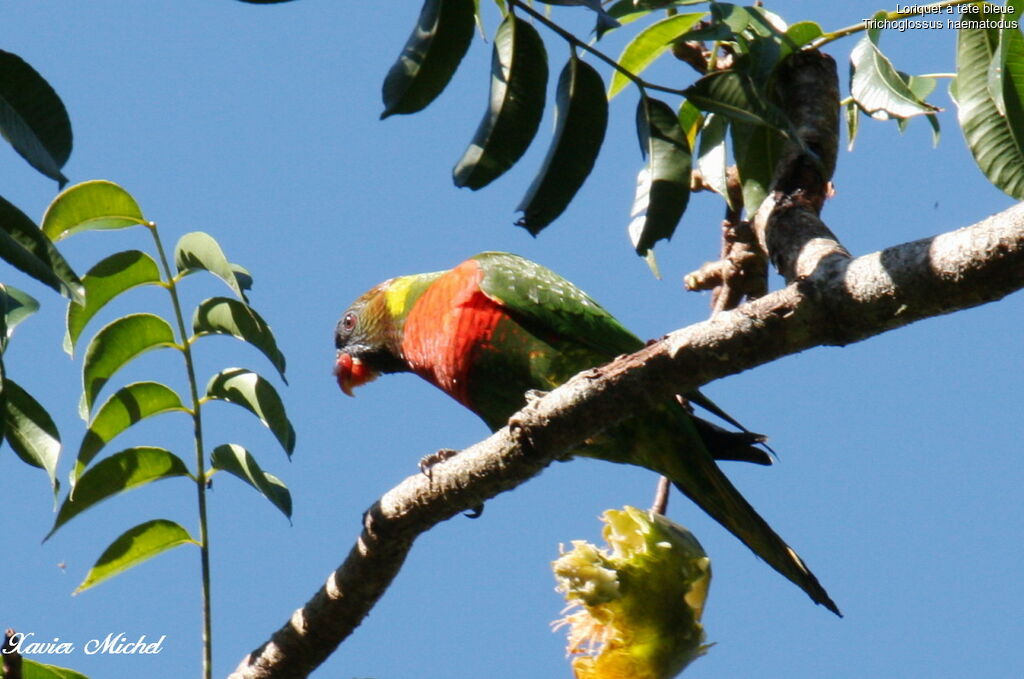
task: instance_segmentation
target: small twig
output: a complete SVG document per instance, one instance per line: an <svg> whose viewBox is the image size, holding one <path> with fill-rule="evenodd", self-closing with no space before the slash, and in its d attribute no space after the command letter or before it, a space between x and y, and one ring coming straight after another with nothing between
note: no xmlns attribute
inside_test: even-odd
<svg viewBox="0 0 1024 679"><path fill-rule="evenodd" d="M931 5L909 5L918 8L914 11L901 13L895 11L887 12L882 21L890 21L930 13L934 9L943 9L947 7L970 4L977 0L945 0ZM867 31L869 19L865 19L858 23L823 35L810 44L810 48L817 49L829 43L859 32Z"/></svg>
<svg viewBox="0 0 1024 679"><path fill-rule="evenodd" d="M722 227L722 245L720 257L717 261L707 262L698 270L684 277L684 287L689 291L712 290L712 314L734 308L745 299L755 299L767 293L767 256L761 248L749 222L740 219L743 202L742 191L735 165L727 169L727 190L729 198Z"/></svg>
<svg viewBox="0 0 1024 679"><path fill-rule="evenodd" d="M695 71L701 75L705 75L708 71L708 67L710 56L703 41L694 41L688 41L678 42L673 45L672 50L673 56L677 59L691 66Z"/></svg>
<svg viewBox="0 0 1024 679"><path fill-rule="evenodd" d="M645 80L619 64L616 60L586 42L581 40L525 3L521 0L509 0L509 6L519 8L554 32L574 46L587 51L619 72L641 88L673 94L685 97L684 89L671 88L655 84Z"/></svg>
<svg viewBox="0 0 1024 679"><path fill-rule="evenodd" d="M655 514L662 515L666 513L668 505L671 486L669 479L665 476L661 476L659 479L653 503L650 511Z"/></svg>

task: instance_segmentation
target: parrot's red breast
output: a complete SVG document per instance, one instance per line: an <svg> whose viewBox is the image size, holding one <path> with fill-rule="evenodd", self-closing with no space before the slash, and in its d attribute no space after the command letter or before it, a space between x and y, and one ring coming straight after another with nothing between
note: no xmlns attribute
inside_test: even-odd
<svg viewBox="0 0 1024 679"><path fill-rule="evenodd" d="M438 278L420 297L409 311L405 324L401 351L413 372L428 380L455 398L465 406L472 408L468 393L470 373L478 353L490 340L499 321L507 315L501 306L484 294L479 285L484 273L476 260L467 260Z"/></svg>

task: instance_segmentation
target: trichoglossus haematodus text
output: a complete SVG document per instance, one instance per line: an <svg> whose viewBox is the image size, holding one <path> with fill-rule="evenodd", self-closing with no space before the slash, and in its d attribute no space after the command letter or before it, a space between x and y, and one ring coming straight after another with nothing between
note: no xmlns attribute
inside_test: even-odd
<svg viewBox="0 0 1024 679"><path fill-rule="evenodd" d="M412 372L431 382L481 417L493 431L501 428L526 402L526 391L553 389L581 371L609 362L618 355L637 351L645 344L580 289L544 266L512 254L489 252L473 256L451 270L392 278L367 291L344 312L336 328L336 377L345 394L383 373ZM581 445L573 454L642 466L668 477L676 487L779 572L802 588L814 601L839 614L835 604L797 554L766 523L719 469L714 458L769 463L767 454L751 445L764 437L748 432L730 432L691 415L674 399L612 427ZM698 391L684 397L740 426Z"/></svg>

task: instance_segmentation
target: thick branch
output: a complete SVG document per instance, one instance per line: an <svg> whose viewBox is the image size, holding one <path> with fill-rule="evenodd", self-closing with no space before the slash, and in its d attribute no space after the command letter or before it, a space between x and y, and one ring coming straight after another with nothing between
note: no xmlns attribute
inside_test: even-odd
<svg viewBox="0 0 1024 679"><path fill-rule="evenodd" d="M759 242L779 272L789 282L808 276L825 256L850 257L834 235L820 220L819 216L829 192L829 183L835 168L839 139L839 88L834 60L830 56L814 51L792 53L778 66L776 96L795 131L795 138L785 144L782 155L773 172L772 186L767 198L757 209L752 225Z"/></svg>
<svg viewBox="0 0 1024 679"><path fill-rule="evenodd" d="M364 530L344 562L315 596L263 645L242 661L232 678L306 677L358 626L397 573L416 536L445 520L529 479L585 439L641 409L648 400L662 400L712 381L815 346L848 344L912 322L997 300L1024 287L1024 204L1020 204L973 226L854 259L825 249L826 257L813 262L805 247L793 258L796 281L783 289L701 323L677 331L637 353L578 376L514 416L509 425L486 440L433 467L431 476L410 476L367 511Z"/></svg>
<svg viewBox="0 0 1024 679"><path fill-rule="evenodd" d="M689 290L716 288L712 304L714 313L735 307L743 298L754 299L767 291L767 271L764 262L765 253L788 282L808 274L823 254L848 255L836 238L818 218L830 190L830 180L835 168L839 139L839 88L835 62L831 57L812 50L792 53L777 66L773 97L779 104L790 124L791 133L774 167L767 197L757 209L749 225L731 210L727 214L721 260L704 265L700 270L687 276L684 282ZM798 256L811 263L811 268L798 266ZM729 182L739 188L735 170ZM731 201L738 206L739 202L734 196ZM756 206L746 206L751 212Z"/></svg>

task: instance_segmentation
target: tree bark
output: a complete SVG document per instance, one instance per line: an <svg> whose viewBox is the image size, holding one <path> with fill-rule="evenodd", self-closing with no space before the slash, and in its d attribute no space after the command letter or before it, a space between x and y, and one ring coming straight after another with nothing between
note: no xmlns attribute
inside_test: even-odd
<svg viewBox="0 0 1024 679"><path fill-rule="evenodd" d="M1024 287L1024 204L1018 204L973 226L852 259L832 237L812 209L788 204L783 196L764 222L769 243L774 231L781 240L772 256L791 282L784 288L705 321L674 332L634 354L579 375L542 398L534 400L491 437L434 466L429 474L409 477L374 504L365 515L364 529L347 557L319 591L266 642L247 656L231 676L235 679L306 677L359 625L398 572L416 537L439 523L531 478L554 460L566 457L581 441L644 408L648 401L662 401L710 382L816 346L849 344L927 318L995 301Z"/></svg>

